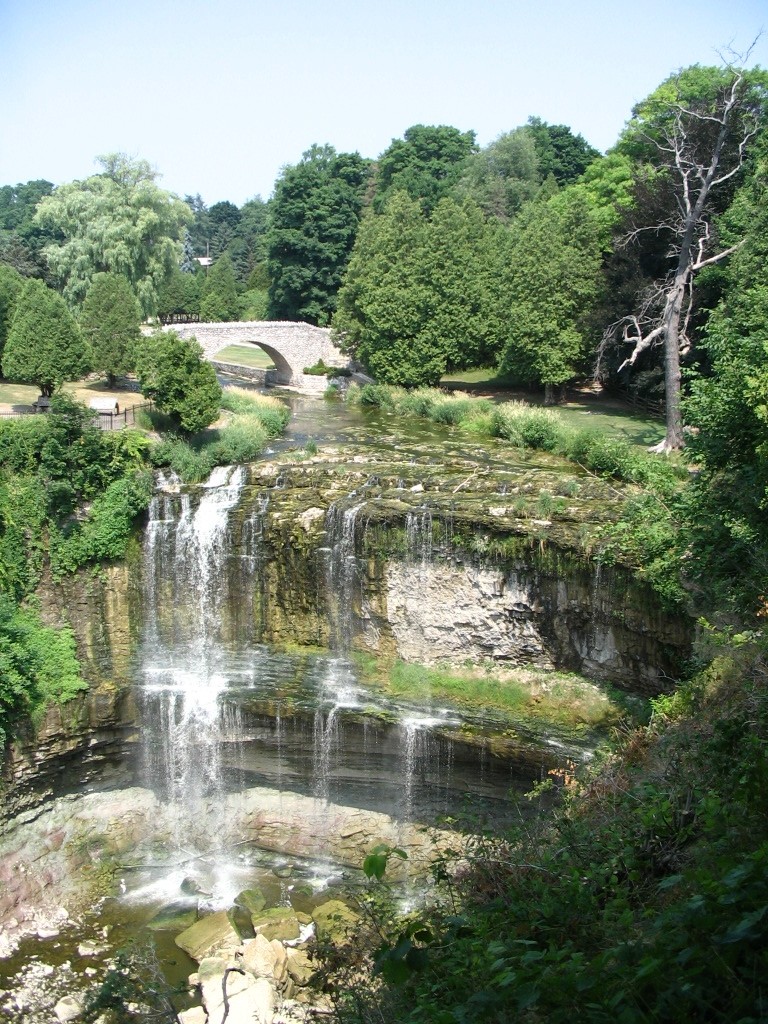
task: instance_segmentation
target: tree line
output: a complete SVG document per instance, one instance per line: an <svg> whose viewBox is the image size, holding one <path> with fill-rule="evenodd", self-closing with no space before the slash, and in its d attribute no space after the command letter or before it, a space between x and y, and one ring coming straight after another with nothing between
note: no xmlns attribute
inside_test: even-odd
<svg viewBox="0 0 768 1024"><path fill-rule="evenodd" d="M435 384L446 371L495 366L509 383L544 390L546 402L554 402L567 384L594 373L602 383L665 399L668 415L667 448L683 444L682 375L707 378L715 366L706 341L712 312L728 299L730 265L759 222L742 214L759 184L768 85L765 73L726 63L719 67L689 67L669 77L635 109L615 146L603 156L569 128L532 118L480 149L473 133L450 126L413 125L375 160L315 144L281 172L269 201L256 197L239 208L226 200L207 207L200 196L177 197L161 189L149 164L117 154L101 158L101 173L54 189L45 180L0 189L0 344L10 332L11 310L23 278L35 278L58 291L76 317L85 314L87 293L103 272L125 279L144 317L192 316L206 320L287 319L332 326L341 346L384 382L408 385Z"/></svg>

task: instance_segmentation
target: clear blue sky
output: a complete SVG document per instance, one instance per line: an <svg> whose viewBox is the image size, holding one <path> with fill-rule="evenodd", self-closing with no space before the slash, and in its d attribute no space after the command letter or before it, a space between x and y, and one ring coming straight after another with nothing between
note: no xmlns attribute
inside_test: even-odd
<svg viewBox="0 0 768 1024"><path fill-rule="evenodd" d="M241 205L248 197L269 195L282 165L295 163L313 142L376 157L412 124L451 124L464 131L474 129L481 146L535 114L552 123L566 123L602 151L614 143L635 102L647 95L673 70L693 63L718 64L717 50L729 45L743 53L768 21L766 0L638 0L634 3L599 0L377 0L91 0L0 0L0 185L45 177L56 184L95 173L94 156L118 150L147 159L162 174L161 185L180 194L199 192L209 205L224 198ZM768 33L759 39L750 62L768 67Z"/></svg>

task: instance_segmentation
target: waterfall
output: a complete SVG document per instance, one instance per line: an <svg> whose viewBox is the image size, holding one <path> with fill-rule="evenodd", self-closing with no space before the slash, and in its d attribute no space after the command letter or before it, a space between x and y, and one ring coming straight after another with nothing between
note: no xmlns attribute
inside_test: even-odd
<svg viewBox="0 0 768 1024"><path fill-rule="evenodd" d="M246 477L243 467L218 467L194 496L189 493L158 493L150 505L144 555L145 628L141 648L140 681L145 765L151 781L175 810L174 827L179 844L203 799L222 794L222 746L235 749L243 726L238 708L226 699L227 680L223 670L221 624L228 593L223 570L227 563L230 515L240 498ZM215 835L216 823L210 820L210 831ZM238 771L238 756L234 755L234 768Z"/></svg>
<svg viewBox="0 0 768 1024"><path fill-rule="evenodd" d="M315 711L313 725L313 792L315 797L326 802L331 798L331 781L335 763L342 746L342 729L339 713L345 709L359 708L361 704L359 697L360 691L355 684L351 666L341 659L332 659L317 693L317 707Z"/></svg>
<svg viewBox="0 0 768 1024"><path fill-rule="evenodd" d="M344 509L333 503L328 509L326 516L326 532L328 540L326 571L331 637L331 646L342 651L350 650L354 631L354 610L359 601L360 576L357 563L356 546L358 515L364 505L360 503Z"/></svg>
<svg viewBox="0 0 768 1024"><path fill-rule="evenodd" d="M406 535L406 553L409 560L426 566L432 561L433 545L433 519L432 510L425 506L407 513L405 525Z"/></svg>

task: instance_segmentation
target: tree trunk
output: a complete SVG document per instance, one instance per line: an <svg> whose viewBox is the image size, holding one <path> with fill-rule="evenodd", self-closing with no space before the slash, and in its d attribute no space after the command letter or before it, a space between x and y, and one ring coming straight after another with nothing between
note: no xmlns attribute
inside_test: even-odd
<svg viewBox="0 0 768 1024"><path fill-rule="evenodd" d="M550 383L545 383L544 388L544 406L551 406L557 404L557 395L555 385Z"/></svg>
<svg viewBox="0 0 768 1024"><path fill-rule="evenodd" d="M664 343L665 369L666 436L661 445L656 446L656 450L669 452L684 447L684 438L681 405L680 331L686 293L692 273L691 251L697 217L699 212L698 205L693 215L689 216L683 237L674 279L668 292L662 317Z"/></svg>

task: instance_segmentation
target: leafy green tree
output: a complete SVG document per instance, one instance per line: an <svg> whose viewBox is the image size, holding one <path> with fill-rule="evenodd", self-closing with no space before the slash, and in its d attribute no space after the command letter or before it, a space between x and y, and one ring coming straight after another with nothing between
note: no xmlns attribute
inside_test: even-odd
<svg viewBox="0 0 768 1024"><path fill-rule="evenodd" d="M34 231L34 217L36 209L41 199L51 194L53 187L52 183L42 179L20 183L15 186L7 185L0 187L0 232L17 232L23 236Z"/></svg>
<svg viewBox="0 0 768 1024"><path fill-rule="evenodd" d="M42 250L52 239L52 233L36 224L34 220L35 211L40 200L51 193L54 185L44 180L34 180L12 186L8 185L0 187L0 262L12 266L24 276L46 278L48 274L47 262Z"/></svg>
<svg viewBox="0 0 768 1024"><path fill-rule="evenodd" d="M201 346L193 339L189 341L182 339L173 331L159 331L147 338L142 338L136 352L136 367L142 392L157 403L159 409L174 418L184 433L195 433L208 426L218 418L222 393L213 366L204 360Z"/></svg>
<svg viewBox="0 0 768 1024"><path fill-rule="evenodd" d="M575 181L583 174L591 163L600 156L600 152L590 145L580 134L576 135L567 125L551 125L537 117L530 117L525 127L532 137L536 151L539 177L543 182L550 174L561 187Z"/></svg>
<svg viewBox="0 0 768 1024"><path fill-rule="evenodd" d="M358 154L338 154L332 146L314 146L304 154L299 164L285 168L276 185L270 208L270 226L267 238L270 285L270 319L304 320L321 325L328 323L336 306L336 296L349 260L359 223L370 164Z"/></svg>
<svg viewBox="0 0 768 1024"><path fill-rule="evenodd" d="M228 254L223 253L209 269L203 283L200 304L200 315L202 321L235 321L239 319L241 306L232 262Z"/></svg>
<svg viewBox="0 0 768 1024"><path fill-rule="evenodd" d="M691 484L686 527L694 558L688 568L710 600L722 599L724 594L732 594L740 605L739 611L764 611L768 573L768 541L765 528L765 508L768 497L768 139L763 135L755 175L745 187L735 206L733 231L745 239L726 269L727 286L724 299L709 319L702 345L709 364L709 372L692 379L690 396L685 404L686 419L696 428L687 442L699 470Z"/></svg>
<svg viewBox="0 0 768 1024"><path fill-rule="evenodd" d="M0 263L0 358L4 348L14 311L17 298L23 286L24 280L15 268L4 264Z"/></svg>
<svg viewBox="0 0 768 1024"><path fill-rule="evenodd" d="M539 191L540 181L538 156L532 133L525 126L501 135L486 147L468 157L462 175L454 190L459 197L471 197L486 214L507 223L518 212L525 203L533 199Z"/></svg>
<svg viewBox="0 0 768 1024"><path fill-rule="evenodd" d="M475 151L475 133L471 131L463 133L453 126L426 126L419 124L406 129L403 139L395 139L378 160L374 206L378 213L383 211L389 197L399 191L404 191L412 198L419 200L425 212L431 213L441 198L448 196L462 174L467 157Z"/></svg>
<svg viewBox="0 0 768 1024"><path fill-rule="evenodd" d="M112 154L97 158L104 171L87 179L60 186L40 203L35 219L36 223L55 232L57 239L45 248L51 270L71 306L79 305L84 299L94 275L100 271L124 275L136 293L144 317L156 313L159 287L180 261L184 229L191 218L189 208L176 196L158 187L157 174L146 161L129 159L125 154Z"/></svg>
<svg viewBox="0 0 768 1024"><path fill-rule="evenodd" d="M511 226L506 244L505 265L500 293L506 308L506 339L499 363L500 369L527 384L544 386L546 402L555 401L556 390L574 377L582 365L588 349L587 328L590 312L600 293L602 256L599 225L583 195L577 192L557 196L547 202L538 201L525 208Z"/></svg>
<svg viewBox="0 0 768 1024"><path fill-rule="evenodd" d="M116 377L130 372L133 368L135 347L140 337L141 311L133 291L125 278L115 274L101 273L94 276L82 307L80 325L84 336L90 345L92 370L106 373L109 388L114 387Z"/></svg>
<svg viewBox="0 0 768 1024"><path fill-rule="evenodd" d="M18 296L15 312L2 357L3 376L12 381L36 384L44 396L50 396L63 382L82 378L90 369L90 354L79 328L62 297L37 279L30 279Z"/></svg>

